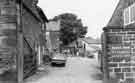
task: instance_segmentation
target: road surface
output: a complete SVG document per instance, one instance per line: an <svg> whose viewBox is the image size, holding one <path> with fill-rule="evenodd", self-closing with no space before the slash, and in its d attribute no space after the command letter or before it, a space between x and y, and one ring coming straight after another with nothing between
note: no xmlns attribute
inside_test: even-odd
<svg viewBox="0 0 135 83"><path fill-rule="evenodd" d="M72 57L74 58L68 58L67 63L65 67L56 67L46 66L40 71L35 75L26 80L26 82L24 83L102 83L102 75L100 71L99 70L97 63L95 59L91 59L76 57Z"/></svg>

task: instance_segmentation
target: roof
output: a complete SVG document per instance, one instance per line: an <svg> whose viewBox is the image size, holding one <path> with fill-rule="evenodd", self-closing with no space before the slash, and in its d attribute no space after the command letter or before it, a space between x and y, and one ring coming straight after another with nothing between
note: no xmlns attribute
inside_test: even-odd
<svg viewBox="0 0 135 83"><path fill-rule="evenodd" d="M123 15L123 10L135 2L135 0L120 0L111 18L107 25L107 27L104 28L110 28L108 26L113 26L116 27L114 26L118 27L116 26L123 27L124 22ZM111 27L111 28L112 28L113 27Z"/></svg>
<svg viewBox="0 0 135 83"><path fill-rule="evenodd" d="M83 38L78 39L86 42L86 43L91 44L100 44L101 43L100 39L95 39L91 37L86 37L84 38Z"/></svg>
<svg viewBox="0 0 135 83"><path fill-rule="evenodd" d="M38 6L37 7L38 0L24 0L23 3L23 7L28 11L39 21L44 22L48 22L48 20L42 9Z"/></svg>
<svg viewBox="0 0 135 83"><path fill-rule="evenodd" d="M85 38L80 38L79 40L83 41L88 44L86 48L86 50L91 52L95 52L99 50L101 50L101 46L100 39L95 39L91 37L87 37Z"/></svg>
<svg viewBox="0 0 135 83"><path fill-rule="evenodd" d="M39 15L40 15L41 18L44 23L47 22L48 22L48 20L46 16L41 8L37 6L37 10Z"/></svg>
<svg viewBox="0 0 135 83"><path fill-rule="evenodd" d="M56 21L50 21L46 23L46 31L60 31L60 20Z"/></svg>

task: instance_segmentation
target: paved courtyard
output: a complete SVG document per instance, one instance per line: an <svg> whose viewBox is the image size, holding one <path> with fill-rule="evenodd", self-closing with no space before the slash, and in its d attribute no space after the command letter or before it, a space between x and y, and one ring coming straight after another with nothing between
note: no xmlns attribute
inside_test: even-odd
<svg viewBox="0 0 135 83"><path fill-rule="evenodd" d="M68 58L67 63L65 67L56 67L48 66L44 66L44 68L36 74L28 79L27 79L25 83L102 83L102 75L100 71L99 72L99 68L98 64L95 59L91 59L76 57L72 57L74 58Z"/></svg>

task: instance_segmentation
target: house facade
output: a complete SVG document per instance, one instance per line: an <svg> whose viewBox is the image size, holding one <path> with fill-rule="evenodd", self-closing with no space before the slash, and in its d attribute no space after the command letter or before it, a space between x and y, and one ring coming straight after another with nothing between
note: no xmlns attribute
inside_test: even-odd
<svg viewBox="0 0 135 83"><path fill-rule="evenodd" d="M105 81L112 79L112 78L117 79L118 83L134 83L135 81L135 45L135 0L120 0L109 22L105 28L104 26L104 31L102 39L103 58L104 58L103 62L104 74Z"/></svg>

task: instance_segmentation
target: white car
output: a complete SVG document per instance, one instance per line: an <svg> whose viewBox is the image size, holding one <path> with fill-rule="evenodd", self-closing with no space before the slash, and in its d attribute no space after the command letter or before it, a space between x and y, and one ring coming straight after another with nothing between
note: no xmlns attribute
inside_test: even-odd
<svg viewBox="0 0 135 83"><path fill-rule="evenodd" d="M57 53L53 54L51 61L52 66L53 65L56 64L60 64L64 66L66 65L67 58L64 54L60 53Z"/></svg>

